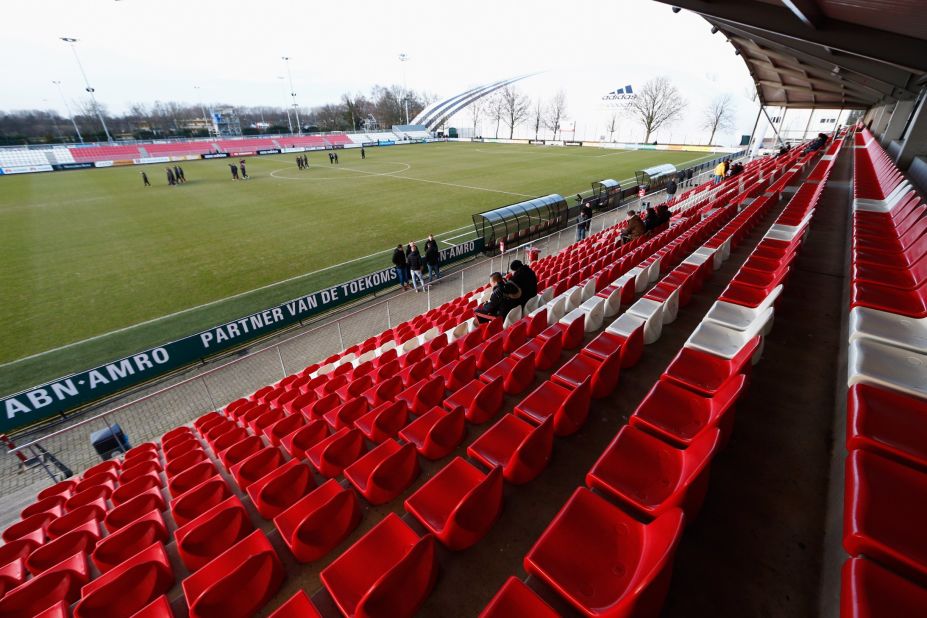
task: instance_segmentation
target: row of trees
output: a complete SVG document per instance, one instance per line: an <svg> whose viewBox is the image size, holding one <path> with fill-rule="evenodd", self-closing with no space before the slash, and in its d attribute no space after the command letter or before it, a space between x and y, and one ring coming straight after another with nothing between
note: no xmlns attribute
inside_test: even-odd
<svg viewBox="0 0 927 618"><path fill-rule="evenodd" d="M469 107L474 133L478 133L481 120L485 118L494 123L495 127L494 137L499 138L500 127L507 127L510 140L514 136L515 128L523 125L533 132L534 139L538 139L541 129L547 129L556 140L560 135L564 121L568 119L565 91L560 90L546 102L540 99L533 101L512 86L506 86L492 95L473 102ZM641 126L644 132L643 142L647 143L658 130L682 118L688 104L679 91L666 77L657 77L646 82L627 103L626 107L614 110L608 120L609 141L613 139L621 117L626 116ZM711 132L708 143L712 143L717 133L734 129L735 107L732 97L726 93L715 98L701 113L701 127Z"/></svg>
<svg viewBox="0 0 927 618"><path fill-rule="evenodd" d="M173 101L156 101L152 103L134 103L122 114L111 113L103 104L99 108L111 133L122 138L147 139L169 137L206 137L209 133L201 121L213 110L235 110L245 134L270 133L283 133L295 128L296 119L292 109L274 106L241 107L222 103L214 103L207 106ZM341 131L369 128L373 126L388 127L405 122L405 106L407 102L410 119L420 112L434 97L414 90L405 92L401 86L377 86L368 93L344 94L339 101L305 109L299 109L300 123L305 131ZM86 142L106 140L96 112L89 99L70 102L72 118L65 117L52 110L24 110L0 111L0 144L72 142L76 140L72 117Z"/></svg>

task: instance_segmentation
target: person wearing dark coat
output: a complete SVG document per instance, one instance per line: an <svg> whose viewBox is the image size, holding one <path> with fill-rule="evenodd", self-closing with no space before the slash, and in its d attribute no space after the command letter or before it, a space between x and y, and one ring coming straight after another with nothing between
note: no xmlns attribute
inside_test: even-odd
<svg viewBox="0 0 927 618"><path fill-rule="evenodd" d="M434 238L433 234L430 234L425 244L425 262L428 268L429 276L429 284L440 278L440 252L437 241Z"/></svg>
<svg viewBox="0 0 927 618"><path fill-rule="evenodd" d="M146 173L143 171L141 173L140 171L143 181L143 186L147 187L151 186L151 184L148 178Z"/></svg>
<svg viewBox="0 0 927 618"><path fill-rule="evenodd" d="M179 166L176 167L176 168L179 175L179 178L182 183L186 183L185 174L183 168Z"/></svg>
<svg viewBox="0 0 927 618"><path fill-rule="evenodd" d="M657 226L659 227L668 224L671 218L672 214L666 204L662 204L656 207L657 219Z"/></svg>
<svg viewBox="0 0 927 618"><path fill-rule="evenodd" d="M510 281L519 288L520 294L517 300L522 307L533 297L537 295L537 291L538 281L537 276L531 268L518 260L514 260L510 265L511 276Z"/></svg>
<svg viewBox="0 0 927 618"><path fill-rule="evenodd" d="M637 213L633 210L628 212L627 226L621 236L622 242L626 243L636 239L642 236L646 233L646 228L643 221Z"/></svg>
<svg viewBox="0 0 927 618"><path fill-rule="evenodd" d="M302 156L297 156L297 165L299 170L305 169L304 168L304 166Z"/></svg>
<svg viewBox="0 0 927 618"><path fill-rule="evenodd" d="M671 199L675 194L677 190L678 186L675 180L671 179L667 184L665 188L666 193L667 197Z"/></svg>
<svg viewBox="0 0 927 618"><path fill-rule="evenodd" d="M398 244L393 253L392 260L399 283L405 291L408 288L407 261L405 252L401 244Z"/></svg>
<svg viewBox="0 0 927 618"><path fill-rule="evenodd" d="M166 168L167 181L170 186L174 186L176 184L176 180L172 170L170 167Z"/></svg>
<svg viewBox="0 0 927 618"><path fill-rule="evenodd" d="M409 247L409 251L406 257L408 267L410 272L412 285L415 288L416 292L423 291L426 289L422 274L423 260L415 242L410 242ZM420 291L417 283L422 286Z"/></svg>
<svg viewBox="0 0 927 618"><path fill-rule="evenodd" d="M229 165L233 181L234 180L239 180L238 166L233 163L230 163Z"/></svg>
<svg viewBox="0 0 927 618"><path fill-rule="evenodd" d="M500 317L504 318L510 310L518 304L518 300L514 298L518 293L516 286L510 282L504 279L501 273L495 272L490 277L490 283L493 287L491 295L488 301L476 309L475 315L480 323L489 322Z"/></svg>
<svg viewBox="0 0 927 618"><path fill-rule="evenodd" d="M658 224L658 217L656 212L654 208L648 207L646 210L646 216L644 220L644 226L646 231L650 231L656 228Z"/></svg>

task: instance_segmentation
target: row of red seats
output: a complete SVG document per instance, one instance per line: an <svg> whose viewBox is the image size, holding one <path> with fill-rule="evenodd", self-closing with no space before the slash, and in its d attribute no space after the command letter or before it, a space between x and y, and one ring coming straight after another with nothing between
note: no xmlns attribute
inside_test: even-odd
<svg viewBox="0 0 927 618"><path fill-rule="evenodd" d="M855 134L854 198L851 265L851 307L849 323L847 422L844 504L844 547L851 557L845 562L842 574L841 609L844 616L881 615L919 615L927 605L927 550L922 524L927 518L927 348L924 336L927 331L927 257L927 205L865 127Z"/></svg>
<svg viewBox="0 0 927 618"><path fill-rule="evenodd" d="M706 318L631 417L586 476L586 487L578 488L525 557L526 572L539 578L585 615L657 615L669 584L673 555L685 522L695 517L704 498L712 455L723 445L732 427L734 404L744 386L749 361L759 348L765 317L760 317L738 338L742 349L721 345L709 330L720 327ZM511 577L484 611L483 616L532 615L557 615L521 581ZM771 197L757 200L740 212L720 233L739 242L775 203ZM753 283L735 278L729 286L749 286ZM786 208L778 220L785 220L796 211ZM747 265L737 275L753 270ZM714 371L712 381L702 379ZM717 242L713 251L721 253Z"/></svg>

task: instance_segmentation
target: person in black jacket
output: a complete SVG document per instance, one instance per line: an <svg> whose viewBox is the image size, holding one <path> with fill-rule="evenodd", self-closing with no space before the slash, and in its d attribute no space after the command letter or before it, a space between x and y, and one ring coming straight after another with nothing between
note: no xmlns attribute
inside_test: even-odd
<svg viewBox="0 0 927 618"><path fill-rule="evenodd" d="M518 291L515 285L504 279L501 273L495 272L490 275L490 284L494 286L491 295L488 301L476 309L475 314L479 322L488 322L500 317L504 317L510 310L518 304L518 301L513 297L517 295Z"/></svg>
<svg viewBox="0 0 927 618"><path fill-rule="evenodd" d="M415 243L410 241L410 249L406 257L407 262L410 272L412 285L418 293L426 289L422 274L423 259ZM420 291L418 285L422 285Z"/></svg>
<svg viewBox="0 0 927 618"><path fill-rule="evenodd" d="M675 194L677 190L678 186L675 180L670 179L665 188L666 194L669 199L672 199Z"/></svg>
<svg viewBox="0 0 927 618"><path fill-rule="evenodd" d="M537 295L538 278L532 269L518 260L514 260L510 265L510 270L512 274L510 282L519 288L520 294L517 299L519 304L523 307L533 297Z"/></svg>
<svg viewBox="0 0 927 618"><path fill-rule="evenodd" d="M429 284L440 278L440 268L439 264L440 256L440 252L437 241L434 238L433 234L429 234L425 244L425 261L427 265L429 274Z"/></svg>
<svg viewBox="0 0 927 618"><path fill-rule="evenodd" d="M646 216L644 220L644 224L646 231L650 231L657 227L658 223L658 217L656 211L651 207L646 208Z"/></svg>
<svg viewBox="0 0 927 618"><path fill-rule="evenodd" d="M408 289L407 262L405 253L401 244L398 244L393 253L392 260L399 283L404 290Z"/></svg>

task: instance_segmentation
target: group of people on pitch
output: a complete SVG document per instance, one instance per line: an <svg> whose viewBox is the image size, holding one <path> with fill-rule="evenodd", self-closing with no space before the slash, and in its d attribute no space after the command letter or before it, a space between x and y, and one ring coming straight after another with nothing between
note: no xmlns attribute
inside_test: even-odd
<svg viewBox="0 0 927 618"><path fill-rule="evenodd" d="M428 286L440 277L440 252L437 242L431 233L425 243L423 256L414 240L410 242L404 247L399 243L393 251L392 262L401 286L405 290L409 289L410 285L418 292L426 290ZM424 283L423 270L427 265L429 276L429 284Z"/></svg>

